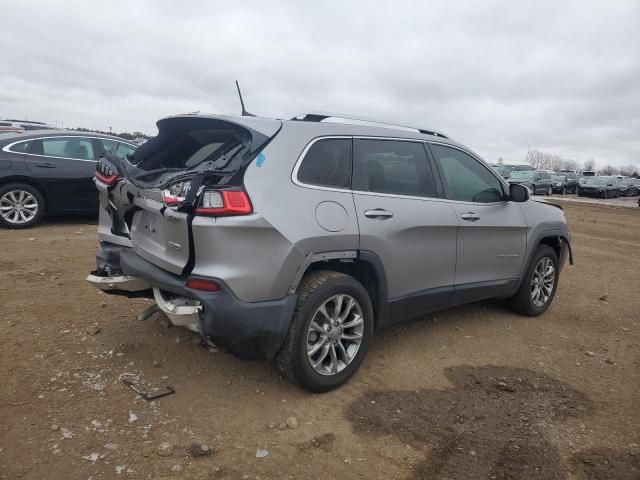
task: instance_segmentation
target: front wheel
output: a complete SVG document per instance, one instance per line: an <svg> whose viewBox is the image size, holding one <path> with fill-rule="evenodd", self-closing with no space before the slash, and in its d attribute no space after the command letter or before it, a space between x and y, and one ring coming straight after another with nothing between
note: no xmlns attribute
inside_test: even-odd
<svg viewBox="0 0 640 480"><path fill-rule="evenodd" d="M305 276L298 290L298 300L284 345L277 357L276 362L280 372L290 380L313 392L324 392L337 388L348 380L362 363L373 337L374 327L373 308L368 293L360 283L351 276L338 272L325 270L312 272Z"/></svg>
<svg viewBox="0 0 640 480"><path fill-rule="evenodd" d="M521 314L529 316L537 316L545 312L551 303L555 295L559 277L559 262L555 251L549 245L539 245L534 255L518 290L514 296L509 299L509 306L515 311Z"/></svg>

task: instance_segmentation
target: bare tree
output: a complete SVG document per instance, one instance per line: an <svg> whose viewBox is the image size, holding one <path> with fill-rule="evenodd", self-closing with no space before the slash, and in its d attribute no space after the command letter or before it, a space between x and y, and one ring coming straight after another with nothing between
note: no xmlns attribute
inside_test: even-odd
<svg viewBox="0 0 640 480"><path fill-rule="evenodd" d="M598 171L599 174L602 175L608 176L613 175L617 173L617 169L616 168L612 166L607 164Z"/></svg>
<svg viewBox="0 0 640 480"><path fill-rule="evenodd" d="M630 177L634 175L633 174L638 172L638 167L631 164L627 165L619 168L619 173L626 176Z"/></svg>
<svg viewBox="0 0 640 480"><path fill-rule="evenodd" d="M592 158L590 158L583 163L583 170L587 171L591 171L595 170L596 161Z"/></svg>
<svg viewBox="0 0 640 480"><path fill-rule="evenodd" d="M562 168L568 170L578 170L579 167L578 162L572 159L568 159L564 160Z"/></svg>

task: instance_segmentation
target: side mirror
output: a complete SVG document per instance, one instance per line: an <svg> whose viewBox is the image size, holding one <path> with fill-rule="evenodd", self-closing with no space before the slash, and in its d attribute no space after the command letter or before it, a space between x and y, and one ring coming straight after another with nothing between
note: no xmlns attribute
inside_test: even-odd
<svg viewBox="0 0 640 480"><path fill-rule="evenodd" d="M526 202L530 197L530 190L526 187L524 185L512 183L509 188L510 199L515 202Z"/></svg>

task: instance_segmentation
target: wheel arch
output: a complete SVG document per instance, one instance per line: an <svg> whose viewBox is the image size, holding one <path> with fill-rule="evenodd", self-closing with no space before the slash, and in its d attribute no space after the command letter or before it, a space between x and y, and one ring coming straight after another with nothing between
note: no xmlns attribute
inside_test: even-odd
<svg viewBox="0 0 640 480"><path fill-rule="evenodd" d="M290 288L290 293L295 292L302 278L309 273L318 270L334 270L352 276L361 283L369 295L373 306L376 326L389 322L390 314L386 274L381 260L375 253L368 251L341 251L339 252L327 252L308 255Z"/></svg>
<svg viewBox="0 0 640 480"><path fill-rule="evenodd" d="M574 262L570 241L570 237L568 233L561 230L548 230L540 233L536 240L530 244L535 245L528 251L526 260L523 265L518 285L518 289L523 282L525 274L536 251L542 245L550 246L556 254L559 262L562 262L564 248L566 247L568 251L569 263L573 266Z"/></svg>

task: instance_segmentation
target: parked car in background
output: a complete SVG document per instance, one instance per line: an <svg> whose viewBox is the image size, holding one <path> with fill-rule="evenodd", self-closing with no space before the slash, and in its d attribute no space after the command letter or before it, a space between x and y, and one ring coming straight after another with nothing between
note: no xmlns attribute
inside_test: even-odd
<svg viewBox="0 0 640 480"><path fill-rule="evenodd" d="M358 120L306 113L288 121L256 117L213 115L180 115L158 121L159 135L138 148L130 162L107 155L99 160L95 181L101 197L97 269L86 279L97 288L125 296L152 288L157 305L173 322L196 330L203 338L241 356L274 359L285 377L312 391L323 392L340 386L356 372L379 328L430 311L491 297L505 297L514 310L529 317L542 314L553 300L564 260L571 255L565 214L555 205L529 200L529 190L518 184L509 185L472 151L436 131Z"/></svg>
<svg viewBox="0 0 640 480"><path fill-rule="evenodd" d="M136 147L119 138L93 133L80 134L66 130L34 130L21 133L0 133L0 226L11 228L28 228L38 223L46 213L64 214L75 213L82 214L98 212L98 197L93 180L97 158L107 150L122 158L134 152Z"/></svg>
<svg viewBox="0 0 640 480"><path fill-rule="evenodd" d="M623 178L617 178L617 177L613 179L618 188L619 194L621 196L629 196L627 197L637 196L639 193L639 188L634 180L635 179Z"/></svg>
<svg viewBox="0 0 640 480"><path fill-rule="evenodd" d="M553 192L553 182L552 177L553 173L548 171L534 170L527 171L513 171L510 178L508 180L509 183L515 183L527 186L533 194L538 194L551 195Z"/></svg>
<svg viewBox="0 0 640 480"><path fill-rule="evenodd" d="M606 177L599 177L587 177L584 182L578 186L578 196L583 196L607 198L619 197L618 189L613 179Z"/></svg>
<svg viewBox="0 0 640 480"><path fill-rule="evenodd" d="M532 166L528 164L504 164L502 165L497 165L495 168L500 174L503 178L507 179L511 177L512 172L519 171L530 171L534 170Z"/></svg>
<svg viewBox="0 0 640 480"><path fill-rule="evenodd" d="M0 132L21 132L31 130L38 130L55 129L55 127L47 124L43 122L9 119L0 120Z"/></svg>
<svg viewBox="0 0 640 480"><path fill-rule="evenodd" d="M578 183L578 179L576 173L552 173L553 189L553 193L559 193L564 194L571 193L575 194L577 191Z"/></svg>

